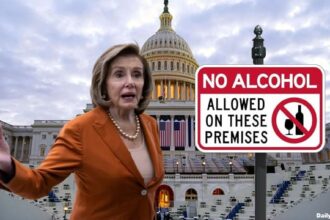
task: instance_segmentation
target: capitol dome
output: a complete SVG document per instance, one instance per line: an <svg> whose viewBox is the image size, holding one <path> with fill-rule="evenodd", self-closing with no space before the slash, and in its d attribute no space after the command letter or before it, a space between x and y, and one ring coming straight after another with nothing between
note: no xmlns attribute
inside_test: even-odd
<svg viewBox="0 0 330 220"><path fill-rule="evenodd" d="M184 53L191 58L193 58L193 55L189 46L185 40L174 31L163 28L159 28L161 29L158 31L147 40L144 44L141 51L143 54L147 54L151 52L160 51L164 50L169 51L182 52Z"/></svg>
<svg viewBox="0 0 330 220"><path fill-rule="evenodd" d="M198 67L197 63L187 42L173 30L171 25L172 17L168 10L168 1L164 1L164 10L160 17L160 29L146 41L142 47L141 52L148 62L153 77L154 91L152 95L152 99L158 99L162 101L170 100L173 101L194 101L195 87L195 72Z"/></svg>

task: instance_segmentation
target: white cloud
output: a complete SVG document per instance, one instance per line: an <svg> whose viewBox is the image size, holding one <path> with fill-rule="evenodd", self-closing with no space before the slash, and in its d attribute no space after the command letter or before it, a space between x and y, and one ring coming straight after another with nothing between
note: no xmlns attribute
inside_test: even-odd
<svg viewBox="0 0 330 220"><path fill-rule="evenodd" d="M185 3L191 8L195 10L202 11L207 10L216 6L224 6L237 5L241 3L247 3L252 4L256 1L252 0L230 0L232 1L224 0L210 0L206 1L196 0L190 0Z"/></svg>
<svg viewBox="0 0 330 220"><path fill-rule="evenodd" d="M207 48L199 48L195 53L195 55L200 55L205 57L208 58L211 56L216 52L216 48L214 47L209 47Z"/></svg>
<svg viewBox="0 0 330 220"><path fill-rule="evenodd" d="M137 41L141 45L159 29L159 16L163 10L163 2L150 0L139 1L135 0L112 1L104 0L97 1L79 0L67 1L13 0L0 8L0 72L0 95L0 119L13 124L32 124L34 119L70 119L82 111L89 99L89 88L92 68L97 57L109 46L118 43ZM169 9L173 17L173 26L176 32L188 42L199 64L252 64L251 51L254 27L258 24L262 25L264 31L263 35L267 49L267 56L265 61L269 64L320 64L329 75L330 68L330 12L324 0L295 0L289 1L283 0L275 1L253 0L212 0L208 1L190 0L188 1L169 1ZM330 123L330 102L326 101L326 118ZM330 91L327 86L326 91L328 101L330 98ZM330 77L326 77L329 83Z"/></svg>

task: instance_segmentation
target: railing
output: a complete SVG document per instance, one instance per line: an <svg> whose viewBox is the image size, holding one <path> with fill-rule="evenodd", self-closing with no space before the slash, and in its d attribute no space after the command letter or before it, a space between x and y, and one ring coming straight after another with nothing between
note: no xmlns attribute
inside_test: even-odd
<svg viewBox="0 0 330 220"><path fill-rule="evenodd" d="M203 175L206 175L206 179L212 180L217 179L229 179L229 175L225 174L224 175L206 174L169 174L165 174L165 179L173 179L177 178L185 180L188 179L194 180L195 179L203 179ZM233 175L235 180L240 179L249 179L253 180L254 179L254 175Z"/></svg>
<svg viewBox="0 0 330 220"><path fill-rule="evenodd" d="M14 129L32 129L32 128L31 126L23 125L12 125L0 120L0 125L1 123L3 127Z"/></svg>
<svg viewBox="0 0 330 220"><path fill-rule="evenodd" d="M64 124L69 121L67 120L34 120L34 124Z"/></svg>
<svg viewBox="0 0 330 220"><path fill-rule="evenodd" d="M301 172L300 170L296 176L296 180L301 180L304 176L306 172L305 170L301 170Z"/></svg>
<svg viewBox="0 0 330 220"><path fill-rule="evenodd" d="M230 220L234 219L234 218L239 211L244 205L244 203L237 203L235 206L230 212L225 219L232 219Z"/></svg>
<svg viewBox="0 0 330 220"><path fill-rule="evenodd" d="M275 203L277 204L281 202L281 198L285 192L288 188L290 184L290 181L282 181L284 182L280 185L275 194L271 200L270 203L275 204Z"/></svg>
<svg viewBox="0 0 330 220"><path fill-rule="evenodd" d="M254 175L250 175L246 174L248 175L234 175L234 179L251 179L251 180L255 178L255 176Z"/></svg>

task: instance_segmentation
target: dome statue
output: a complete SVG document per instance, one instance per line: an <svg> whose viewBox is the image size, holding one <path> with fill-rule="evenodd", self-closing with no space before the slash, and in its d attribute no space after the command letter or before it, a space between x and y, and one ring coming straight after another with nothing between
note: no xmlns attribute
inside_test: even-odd
<svg viewBox="0 0 330 220"><path fill-rule="evenodd" d="M153 100L158 99L161 101L171 100L172 101L194 101L195 87L195 72L198 67L197 63L187 42L172 29L171 22L173 18L168 9L168 1L164 0L164 10L160 17L160 29L146 41L142 47L141 53L147 60L153 75L154 85L154 91L152 96Z"/></svg>

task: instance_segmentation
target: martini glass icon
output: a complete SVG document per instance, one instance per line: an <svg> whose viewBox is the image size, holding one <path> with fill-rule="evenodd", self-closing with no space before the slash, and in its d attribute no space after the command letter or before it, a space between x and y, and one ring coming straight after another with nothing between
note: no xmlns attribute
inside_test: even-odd
<svg viewBox="0 0 330 220"><path fill-rule="evenodd" d="M290 119L286 119L285 122L285 127L288 131L289 132L285 135L292 135L290 132L290 131L293 127L293 123Z"/></svg>

